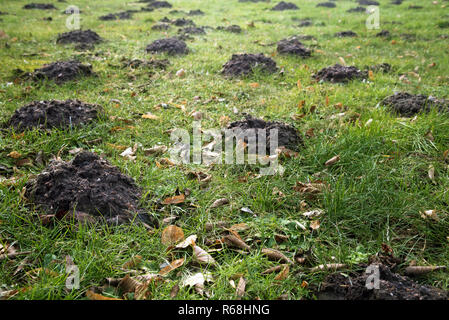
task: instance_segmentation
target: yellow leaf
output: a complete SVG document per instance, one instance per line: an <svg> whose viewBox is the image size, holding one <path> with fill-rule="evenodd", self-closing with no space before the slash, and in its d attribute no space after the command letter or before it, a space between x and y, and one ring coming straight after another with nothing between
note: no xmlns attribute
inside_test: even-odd
<svg viewBox="0 0 449 320"><path fill-rule="evenodd" d="M184 240L184 233L182 229L174 225L169 225L171 226L168 226L163 230L161 238L161 242L165 245L171 245L179 242L183 240Z"/></svg>
<svg viewBox="0 0 449 320"><path fill-rule="evenodd" d="M17 159L21 157L21 154L16 151L14 151L10 152L7 156L13 158L13 159Z"/></svg>
<svg viewBox="0 0 449 320"><path fill-rule="evenodd" d="M184 202L185 200L185 196L184 194L180 194L180 195L175 196L164 199L165 200L161 203L165 205L172 204L179 204Z"/></svg>
<svg viewBox="0 0 449 320"><path fill-rule="evenodd" d="M253 88L258 88L260 86L259 83L250 83L249 86Z"/></svg>
<svg viewBox="0 0 449 320"><path fill-rule="evenodd" d="M281 281L279 280L284 280L288 277L289 273L289 265L287 264L285 264L280 272L276 275L275 280Z"/></svg>
<svg viewBox="0 0 449 320"><path fill-rule="evenodd" d="M298 78L297 85L298 89L302 89L302 85L300 80Z"/></svg>
<svg viewBox="0 0 449 320"><path fill-rule="evenodd" d="M154 120L158 120L159 118L159 117L150 113L145 113L147 114L143 114L142 117L142 118L147 119Z"/></svg>
<svg viewBox="0 0 449 320"><path fill-rule="evenodd" d="M185 260L184 258L181 258L173 261L167 266L160 270L159 274L161 275L165 275L174 270L178 268L183 265Z"/></svg>
<svg viewBox="0 0 449 320"><path fill-rule="evenodd" d="M374 76L373 71L369 70L368 75L370 80L374 80Z"/></svg>

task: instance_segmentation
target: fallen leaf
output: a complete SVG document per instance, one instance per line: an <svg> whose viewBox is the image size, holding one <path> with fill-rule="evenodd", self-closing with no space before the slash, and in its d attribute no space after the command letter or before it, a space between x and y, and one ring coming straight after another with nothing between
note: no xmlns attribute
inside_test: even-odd
<svg viewBox="0 0 449 320"><path fill-rule="evenodd" d="M333 165L340 160L340 156L338 155L336 156L335 156L325 162L325 166L329 166Z"/></svg>
<svg viewBox="0 0 449 320"><path fill-rule="evenodd" d="M304 212L303 215L304 216L307 218L311 218L309 219L320 217L324 212L324 210L320 209L315 209L317 210L307 211L309 212Z"/></svg>
<svg viewBox="0 0 449 320"><path fill-rule="evenodd" d="M428 218L432 219L436 221L440 220L439 219L437 215L437 211L435 210L426 210L422 212L420 212L421 217L424 219L428 219Z"/></svg>
<svg viewBox="0 0 449 320"><path fill-rule="evenodd" d="M192 235L186 238L186 239L175 246L175 248L182 248L182 249L186 248L190 246L194 246L197 239L197 235Z"/></svg>
<svg viewBox="0 0 449 320"><path fill-rule="evenodd" d="M121 289L123 293L135 292L138 287L142 285L142 283L132 278L127 274L119 283L118 286L119 289Z"/></svg>
<svg viewBox="0 0 449 320"><path fill-rule="evenodd" d="M246 281L242 276L239 280L239 281L236 288L236 296L240 298L244 296L246 287Z"/></svg>
<svg viewBox="0 0 449 320"><path fill-rule="evenodd" d="M260 274L264 275L269 274L280 271L283 267L285 265L280 265L272 267L268 269L267 269Z"/></svg>
<svg viewBox="0 0 449 320"><path fill-rule="evenodd" d="M235 247L245 250L251 250L251 249L244 241L233 235L228 235L224 237L223 238L224 243L228 245L228 246Z"/></svg>
<svg viewBox="0 0 449 320"><path fill-rule="evenodd" d="M174 225L170 225L165 228L162 233L161 240L162 244L169 246L184 240L184 233L182 229L181 228Z"/></svg>
<svg viewBox="0 0 449 320"><path fill-rule="evenodd" d="M429 273L435 271L439 270L443 270L447 269L446 266L410 266L406 268L405 269L404 271L406 275L421 275Z"/></svg>
<svg viewBox="0 0 449 320"><path fill-rule="evenodd" d="M316 230L318 230L320 227L320 221L318 220L313 220L310 224L311 229Z"/></svg>
<svg viewBox="0 0 449 320"><path fill-rule="evenodd" d="M229 203L229 200L226 198L220 198L222 199L218 199L215 201L213 203L210 207L211 209L213 208L217 208L217 207L225 205Z"/></svg>
<svg viewBox="0 0 449 320"><path fill-rule="evenodd" d="M86 293L86 297L90 299L91 300L121 300L123 299L108 297L104 296L100 294L94 293L93 291L89 290Z"/></svg>
<svg viewBox="0 0 449 320"><path fill-rule="evenodd" d="M159 117L155 115L150 113L145 113L147 114L143 114L142 117L143 119L158 120L159 118Z"/></svg>
<svg viewBox="0 0 449 320"><path fill-rule="evenodd" d="M180 286L181 287L189 286L190 287L197 285L204 285L205 282L209 282L213 281L212 275L208 272L207 272L202 273L200 272L193 275L188 276L181 281Z"/></svg>
<svg viewBox="0 0 449 320"><path fill-rule="evenodd" d="M167 274L173 270L174 270L178 268L183 265L185 260L184 258L181 258L173 261L167 266L160 270L159 274L162 275L162 276Z"/></svg>
<svg viewBox="0 0 449 320"><path fill-rule="evenodd" d="M21 155L20 153L16 151L11 151L13 152L10 152L7 156L14 159L18 159L22 156Z"/></svg>
<svg viewBox="0 0 449 320"><path fill-rule="evenodd" d="M167 198L163 200L162 204L166 205L173 204L177 204L184 203L185 199L185 195L183 194L181 194L179 195Z"/></svg>
<svg viewBox="0 0 449 320"><path fill-rule="evenodd" d="M147 149L144 149L143 151L146 156L155 155L160 155L164 153L168 150L168 147L164 145L159 145L161 146L155 146L151 148Z"/></svg>
<svg viewBox="0 0 449 320"><path fill-rule="evenodd" d="M198 246L194 244L193 246L192 244L193 254L194 260L195 260L201 264L208 264L212 265L216 264L216 262L212 256L203 249Z"/></svg>
<svg viewBox="0 0 449 320"><path fill-rule="evenodd" d="M273 279L279 281L284 280L288 277L290 269L289 265L288 264L284 264L286 265L283 265L282 270L276 275L277 276Z"/></svg>
<svg viewBox="0 0 449 320"><path fill-rule="evenodd" d="M270 260L279 261L286 263L293 264L293 261L291 260L287 257L281 252L277 250L268 248L264 248L261 252L269 258Z"/></svg>
<svg viewBox="0 0 449 320"><path fill-rule="evenodd" d="M175 298L176 297L178 293L180 288L179 285L180 284L175 284L172 288L170 292L170 296L171 298Z"/></svg>
<svg viewBox="0 0 449 320"><path fill-rule="evenodd" d="M135 256L123 264L122 268L125 269L132 269L139 265L142 261L142 256L138 255Z"/></svg>

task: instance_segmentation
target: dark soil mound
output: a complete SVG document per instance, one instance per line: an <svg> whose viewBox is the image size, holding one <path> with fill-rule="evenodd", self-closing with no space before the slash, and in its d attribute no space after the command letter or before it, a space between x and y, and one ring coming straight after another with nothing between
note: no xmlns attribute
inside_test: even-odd
<svg viewBox="0 0 449 320"><path fill-rule="evenodd" d="M400 115L406 117L410 117L421 112L429 112L431 108L436 108L441 112L449 112L449 100L435 98L435 97L423 95L421 94L415 95L405 92L398 92L386 98L382 102L382 104L391 108L392 112Z"/></svg>
<svg viewBox="0 0 449 320"><path fill-rule="evenodd" d="M248 115L245 120L239 121L234 122L229 125L227 129L238 129L242 130L253 129L266 129L266 142L267 152L270 152L270 129L278 129L278 147L284 147L298 152L303 144L303 139L295 128L287 124L279 122L268 122L261 119L254 118ZM245 142L248 143L248 139L246 137Z"/></svg>
<svg viewBox="0 0 449 320"><path fill-rule="evenodd" d="M380 5L379 2L370 0L358 0L357 2L361 5L367 5L371 6L371 5L375 6L379 6Z"/></svg>
<svg viewBox="0 0 449 320"><path fill-rule="evenodd" d="M388 37L390 36L390 32L387 30L383 30L375 35L378 37Z"/></svg>
<svg viewBox="0 0 449 320"><path fill-rule="evenodd" d="M74 43L93 44L99 43L103 40L102 39L97 33L89 29L87 30L75 30L68 32L60 34L59 34L56 42L60 44Z"/></svg>
<svg viewBox="0 0 449 320"><path fill-rule="evenodd" d="M270 58L265 56L261 53L259 54L236 54L232 55L231 59L223 66L222 74L229 76L236 76L247 75L253 73L253 70L256 69L266 72L273 73L277 71L276 62Z"/></svg>
<svg viewBox="0 0 449 320"><path fill-rule="evenodd" d="M293 37L294 38L280 40L277 44L277 52L280 54L292 54L297 55L303 57L310 57L311 55L311 50L307 49L297 38Z"/></svg>
<svg viewBox="0 0 449 320"><path fill-rule="evenodd" d="M338 37L357 37L357 34L354 32L350 30L346 31L344 31L336 33L335 36Z"/></svg>
<svg viewBox="0 0 449 320"><path fill-rule="evenodd" d="M11 126L20 131L33 128L45 129L58 128L68 128L73 126L77 126L88 123L96 119L101 111L101 107L97 105L86 104L78 100L68 100L64 101L54 100L49 101L35 101L16 110L8 122L8 126Z"/></svg>
<svg viewBox="0 0 449 320"><path fill-rule="evenodd" d="M167 30L171 27L170 24L166 23L158 23L154 25L150 28L153 30Z"/></svg>
<svg viewBox="0 0 449 320"><path fill-rule="evenodd" d="M348 67L340 65L341 64L336 64L336 65L322 69L316 74L312 76L317 80L327 81L336 83L337 82L345 83L351 80L356 79L366 78L366 72L363 72L357 68L353 66Z"/></svg>
<svg viewBox="0 0 449 320"><path fill-rule="evenodd" d="M399 5L402 4L403 0L394 0L390 2L392 3L391 4L395 5Z"/></svg>
<svg viewBox="0 0 449 320"><path fill-rule="evenodd" d="M29 181L27 185L26 197L35 204L51 214L55 214L61 217L65 215L72 215L74 211L80 213L89 215L93 219L115 225L128 222L134 218L135 212L144 221L149 220L139 207L139 203L141 196L141 191L132 178L121 173L119 169L113 166L92 152L81 152L70 162L54 161L34 180Z"/></svg>
<svg viewBox="0 0 449 320"><path fill-rule="evenodd" d="M202 27L187 27L178 30L178 33L183 34L194 34L201 35L206 34L205 29Z"/></svg>
<svg viewBox="0 0 449 320"><path fill-rule="evenodd" d="M128 11L123 11L125 12L113 13L98 17L100 18L98 19L104 21L119 20L127 20L132 18L132 13Z"/></svg>
<svg viewBox="0 0 449 320"><path fill-rule="evenodd" d="M149 3L147 7L150 8L172 8L172 4L166 1L155 1L150 3Z"/></svg>
<svg viewBox="0 0 449 320"><path fill-rule="evenodd" d="M215 29L219 30L223 30L234 33L241 33L242 31L241 27L237 25L231 25L226 27L220 26Z"/></svg>
<svg viewBox="0 0 449 320"><path fill-rule="evenodd" d="M23 9L34 9L47 10L58 9L52 4L34 3L31 3L24 6Z"/></svg>
<svg viewBox="0 0 449 320"><path fill-rule="evenodd" d="M336 7L336 4L332 2L322 2L324 3L319 3L315 6L317 7L321 7L334 8Z"/></svg>
<svg viewBox="0 0 449 320"><path fill-rule="evenodd" d="M46 79L53 80L57 83L60 84L64 82L69 81L82 76L89 76L94 74L91 65L85 65L77 61L73 60L74 61L59 61L45 65L41 68L35 70L31 75L34 80L41 80Z"/></svg>
<svg viewBox="0 0 449 320"><path fill-rule="evenodd" d="M174 25L179 27L184 26L195 26L195 24L192 20L188 19L180 18L170 22Z"/></svg>
<svg viewBox="0 0 449 320"><path fill-rule="evenodd" d="M366 8L365 7L357 6L359 7L352 8L347 10L348 13L357 12L366 12Z"/></svg>
<svg viewBox="0 0 449 320"><path fill-rule="evenodd" d="M277 11L291 10L295 10L299 9L295 4L282 1L275 6L270 10Z"/></svg>
<svg viewBox="0 0 449 320"><path fill-rule="evenodd" d="M188 13L189 16L197 16L204 15L205 13L199 9L197 10L190 10Z"/></svg>
<svg viewBox="0 0 449 320"><path fill-rule="evenodd" d="M7 14L9 13L5 12L0 11L0 15L9 15Z"/></svg>
<svg viewBox="0 0 449 320"><path fill-rule="evenodd" d="M124 67L135 68L133 69L139 68L160 69L165 70L170 63L167 59L158 60L156 59L148 60L132 59L134 60L129 60L125 62L124 63Z"/></svg>
<svg viewBox="0 0 449 320"><path fill-rule="evenodd" d="M448 295L445 291L429 286L419 284L407 277L394 273L386 266L382 264L376 264L379 268L380 279L379 284L379 289L373 289L371 290L366 287L367 279L370 283L369 275L362 272L347 277L339 273L332 274L328 276L322 285L321 290L317 293L318 299L325 300L444 300L448 299Z"/></svg>
<svg viewBox="0 0 449 320"><path fill-rule="evenodd" d="M188 52L189 51L185 42L176 38L163 38L165 39L160 39L155 41L146 47L146 51L148 52L157 53L165 52L171 55L180 54L187 54Z"/></svg>
<svg viewBox="0 0 449 320"><path fill-rule="evenodd" d="M311 19L302 19L304 20L300 20L298 26L301 27L311 26L313 23Z"/></svg>

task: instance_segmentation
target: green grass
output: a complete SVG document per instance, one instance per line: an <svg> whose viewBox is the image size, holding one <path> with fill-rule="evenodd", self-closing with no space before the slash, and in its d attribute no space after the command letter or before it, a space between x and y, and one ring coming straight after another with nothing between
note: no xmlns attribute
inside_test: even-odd
<svg viewBox="0 0 449 320"><path fill-rule="evenodd" d="M35 100L77 98L86 102L101 104L106 111L105 116L93 125L67 131L53 130L49 133L28 130L22 137L9 129L0 134L0 166L13 167L16 161L7 156L13 150L32 160L41 150L48 160L59 153L65 161L72 158L68 150L81 148L105 155L110 162L135 179L144 191L142 204L161 221L171 215L180 216L176 223L186 235L197 234L199 246L207 249L207 239L213 241L221 236L218 230L206 231L205 223L223 220L233 224L246 222L251 228L240 234L254 250L245 255L226 248L213 254L219 265L211 270L215 282L206 284L212 299L235 299L236 295L228 280L242 273L247 281L246 299L274 299L288 292L291 299L313 298L313 291L299 285L304 281L316 286L329 272L310 273L299 265L292 266L288 279L278 282L273 279L277 274L261 275L262 271L275 265L259 252L264 247L278 248L291 258L297 250L312 250L312 264L345 263L351 269L379 251L384 242L408 263L413 260L420 265L446 265L449 258L448 163L442 155L449 147L449 116L435 113L419 115L416 120L396 118L377 103L397 90L448 98L448 41L440 36L447 33L448 4L425 2L423 10L408 10L409 1L399 6L389 5L390 1L381 0L381 29L389 29L392 35L387 39L376 37L377 30L366 30L364 14L345 12L358 4L352 1L338 1L336 9L315 8L316 0L296 1L301 10L278 12L268 10L276 3L240 3L236 0L170 0L174 8L180 10L201 9L206 15L192 18L198 26L241 25L243 34L235 34L213 30L186 43L191 50L188 55L168 58L171 63L167 70L150 74L144 70L121 69L121 58L151 58L143 49L152 41L167 36L164 32L150 30L151 26L164 17L183 17L183 14L169 14L170 9L136 13L132 20L100 22L98 16L143 6L118 0L96 1L79 0L71 2L82 9L82 29L91 28L107 40L90 52L76 52L71 45L55 45L57 34L65 31L65 4L54 1L58 11L21 10L28 1L4 0L0 9L11 14L1 16L0 28L10 37L0 39L0 122L6 121L18 107ZM41 227L32 208L24 203L19 194L28 178L42 171L43 167L34 162L31 166L18 167L14 175L20 179L11 187L0 181L0 243L14 243L22 251L32 250L21 273L13 274L25 257L0 261L0 283L6 288L28 288L13 299L83 299L89 287L102 285L106 277L123 277L126 273L119 268L134 255L141 255L146 272L159 272L159 264L171 259L160 240L163 225L152 233L138 225L109 228L76 227L61 223L53 227ZM124 160L110 144L129 146L139 143L148 148L158 143L170 145L170 137L164 131L174 128L191 128L193 120L187 113L197 109L205 114L203 128L218 128L222 115L238 121L242 117L233 113L233 108L267 119L292 123L303 133L313 127L316 136L307 138L298 158L282 160L285 175L254 178L258 166L222 165L209 168L187 165L162 169L157 167L155 157L146 157L140 149L135 162ZM303 42L316 51L310 59L302 59L291 56L273 56L274 60L286 71L284 75L256 75L242 79L227 79L220 75L221 66L236 52L275 54L276 46L262 46L296 34L311 34L318 40ZM12 71L19 68L30 72L46 63L69 58L92 64L97 76L58 86L53 83L12 83ZM320 69L340 62L340 56L349 64L361 68L386 61L394 67L392 73L374 73L374 80L367 83L356 81L343 85L312 82L311 75ZM165 282L150 288L152 299L170 299L171 288L186 274L194 272L191 249L176 253L173 257L186 257L185 265L168 275ZM329 189L313 201L292 190L296 183L313 180L315 176L329 184ZM294 221L306 222L302 215L301 199L309 204L306 210L320 208L325 210L317 231L297 229ZM64 258L69 254L81 271L81 289L71 291L65 290ZM195 205L168 206L162 211L155 210L156 201L186 188L192 191L187 200ZM186 177L187 170L207 170L213 177L206 189ZM421 282L448 289L449 278L443 270L420 278ZM301 100L305 100L305 110L316 105L316 111L297 121L291 120ZM32 278L24 273L44 266L59 273ZM202 299L193 289L182 288L176 299ZM439 221L423 220L419 211L437 209ZM360 35L355 38L334 38L333 33L351 29ZM293 18L312 18L316 26L299 28ZM186 114L177 108L161 109L156 105L170 102L186 105ZM210 210L213 200L226 197L231 201L230 205ZM326 168L324 162L337 154L342 158L336 165ZM146 112L157 114L161 120L142 120L139 115ZM281 233L290 236L286 242L277 245L274 235ZM119 120L109 120L110 115L132 120L131 129ZM435 184L426 175L430 165L435 167ZM174 75L181 67L188 71L183 79ZM400 34L416 34L416 40L404 40ZM250 207L256 216L239 211L240 207ZM203 100L220 97L206 104L195 101L197 95ZM331 116L344 111L346 116L335 120ZM358 114L360 119L352 123L349 116ZM407 74L408 82L399 80L400 74ZM286 196L273 195L274 187ZM248 182L239 182L241 176L249 176ZM177 28L173 27L167 33L175 36ZM110 99L121 100L118 108ZM257 88L250 87L253 81L261 85ZM333 107L341 103L343 111ZM54 21L43 21L51 15ZM419 73L419 79L408 72ZM363 125L372 118L371 126ZM122 126L122 131L110 130ZM425 136L430 131L434 139Z"/></svg>

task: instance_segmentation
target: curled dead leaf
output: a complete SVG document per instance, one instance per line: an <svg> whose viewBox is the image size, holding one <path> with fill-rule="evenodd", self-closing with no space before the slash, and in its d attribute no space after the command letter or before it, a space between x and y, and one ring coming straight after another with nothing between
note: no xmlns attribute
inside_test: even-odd
<svg viewBox="0 0 449 320"><path fill-rule="evenodd" d="M176 196L170 197L169 197L163 200L162 204L166 205L173 204L179 204L184 203L185 199L185 195L183 194L181 194Z"/></svg>
<svg viewBox="0 0 449 320"><path fill-rule="evenodd" d="M181 228L174 225L170 225L165 228L162 233L161 240L162 243L167 246L172 245L181 241L184 240L184 233L182 229Z"/></svg>
<svg viewBox="0 0 449 320"><path fill-rule="evenodd" d="M261 252L265 255L271 260L276 261L280 261L286 263L293 264L293 261L291 260L287 257L281 252L277 250L268 248L264 248Z"/></svg>

